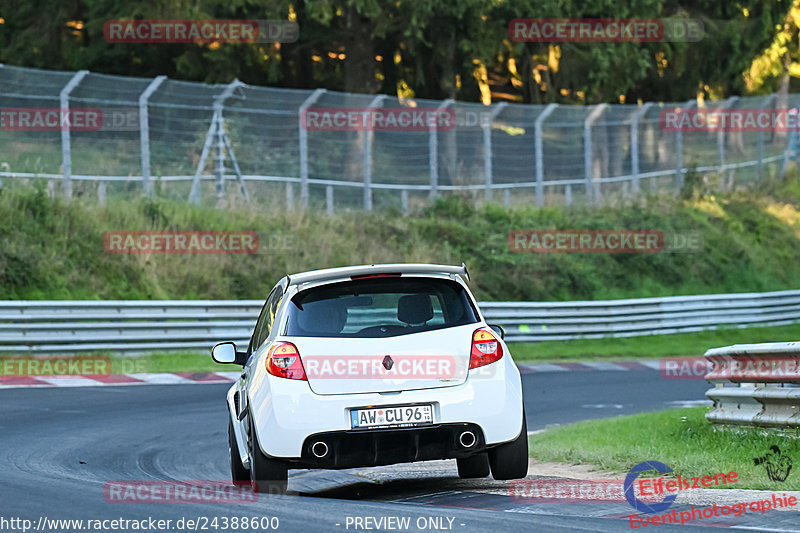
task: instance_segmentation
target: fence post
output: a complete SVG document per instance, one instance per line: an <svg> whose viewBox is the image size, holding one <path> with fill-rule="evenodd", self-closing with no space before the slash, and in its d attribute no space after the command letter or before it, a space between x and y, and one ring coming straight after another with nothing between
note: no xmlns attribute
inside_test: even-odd
<svg viewBox="0 0 800 533"><path fill-rule="evenodd" d="M233 91L244 84L235 78L219 95L214 98L212 121L204 145L199 163L193 180L189 198L192 203L199 204L202 196L201 179L205 164L215 136L217 137L217 148L216 169L217 181L216 185L218 198L224 194L224 158L222 151L225 145L222 112L225 100L232 95ZM245 196L243 181L241 185Z"/></svg>
<svg viewBox="0 0 800 533"><path fill-rule="evenodd" d="M213 138L217 125L217 117L216 112L212 115L212 120L208 131L206 137L199 162L196 171L191 188L189 197L189 201L194 204L199 204L202 196L200 181L208 156L211 146Z"/></svg>
<svg viewBox="0 0 800 533"><path fill-rule="evenodd" d="M683 142L682 131L680 127L678 127L676 133L676 144L675 148L676 156L676 178L678 190L682 189L684 184L683 161ZM694 100L690 100L686 102L686 108L691 108L696 107L698 101Z"/></svg>
<svg viewBox="0 0 800 533"><path fill-rule="evenodd" d="M224 91L214 99L215 116L217 117L217 128L216 132L217 140L217 152L215 170L217 179L216 188L217 199L222 199L225 195L224 180L225 182L224 150L226 146L223 115L224 103L227 98L231 96L235 89L244 84L235 78L231 83L227 85ZM242 180L241 185L246 198L246 193ZM228 151L232 155L232 148L228 145ZM234 166L238 167L238 163ZM232 161L235 161L232 156Z"/></svg>
<svg viewBox="0 0 800 533"><path fill-rule="evenodd" d="M596 196L599 196L599 184L595 189L593 165L592 137L591 128L593 124L603 111L607 108L607 104L598 104L589 114L584 123L584 154L585 176L585 185L587 200L593 203Z"/></svg>
<svg viewBox="0 0 800 533"><path fill-rule="evenodd" d="M762 176L763 165L764 149L764 132L762 128L759 128L757 140L757 151L758 155L757 172L756 179L759 180ZM766 98L765 102L763 107L770 107L774 101L778 97L775 93ZM773 136L775 133L773 130Z"/></svg>
<svg viewBox="0 0 800 533"><path fill-rule="evenodd" d="M286 207L290 209L293 207L294 201L294 192L293 185L291 181L286 181Z"/></svg>
<svg viewBox="0 0 800 533"><path fill-rule="evenodd" d="M482 121L483 135L484 162L485 184L485 198L487 202L492 200L493 169L491 133L492 123L499 113L507 106L507 102L502 102L494 106L485 121Z"/></svg>
<svg viewBox="0 0 800 533"><path fill-rule="evenodd" d="M726 164L725 163L725 148L726 128L720 128L717 132L717 141L720 164L720 173L724 172ZM740 98L736 96L733 96L724 101L723 107L726 111L730 109L735 102Z"/></svg>
<svg viewBox="0 0 800 533"><path fill-rule="evenodd" d="M298 109L299 149L300 197L301 209L308 209L309 198L308 177L309 179L308 162L308 140L307 131L304 125L304 112L319 99L326 91L325 89L316 89L301 105Z"/></svg>
<svg viewBox="0 0 800 533"><path fill-rule="evenodd" d="M403 216L409 216L409 194L407 189L403 189L401 192L401 202L402 212Z"/></svg>
<svg viewBox="0 0 800 533"><path fill-rule="evenodd" d="M219 130L220 138L223 142L229 156L233 165L233 168L240 186L240 192L247 203L249 201L249 195L245 185L243 176L234 152L231 144L227 135L224 131L222 126L223 122L221 120Z"/></svg>
<svg viewBox="0 0 800 533"><path fill-rule="evenodd" d="M334 212L334 191L332 185L326 185L326 211L328 216L332 216Z"/></svg>
<svg viewBox="0 0 800 533"><path fill-rule="evenodd" d="M63 183L64 193L67 200L71 199L72 195L71 172L71 154L70 129L62 127L61 130L62 154L63 178ZM81 70L76 73L62 89L59 96L60 100L60 111L61 115L68 114L69 106L69 96L71 92L89 72L88 70Z"/></svg>
<svg viewBox="0 0 800 533"><path fill-rule="evenodd" d="M363 175L364 185L363 197L364 209L368 211L372 209L372 152L374 132L371 126L372 122L370 119L371 112L381 104L386 95L376 95L368 106L366 111L364 111L364 123L370 125L364 133Z"/></svg>
<svg viewBox="0 0 800 533"><path fill-rule="evenodd" d="M788 167L791 152L797 152L798 136L797 132L795 128L788 128L787 137L787 144L783 156L783 160L781 165L780 174L781 179L785 179ZM788 108L786 112L787 116L786 121L789 122L789 115L794 114L797 121L798 108Z"/></svg>
<svg viewBox="0 0 800 533"><path fill-rule="evenodd" d="M429 129L429 156L430 178L430 200L435 199L438 194L438 129L439 113L453 103L454 99L445 99L436 109L436 117Z"/></svg>
<svg viewBox="0 0 800 533"><path fill-rule="evenodd" d="M632 189L635 196L640 190L640 175L639 152L639 128L641 119L654 104L651 101L642 105L633 115L631 119L630 131L631 147L631 162L632 184Z"/></svg>
<svg viewBox="0 0 800 533"><path fill-rule="evenodd" d="M555 102L547 105L537 118L534 124L535 173L536 183L536 198L538 207L542 207L544 203L544 171L543 148L543 139L542 135L544 122L548 117L558 106Z"/></svg>
<svg viewBox="0 0 800 533"><path fill-rule="evenodd" d="M142 179L143 188L147 197L152 199L152 186L150 182L150 154L149 131L149 123L148 102L150 97L154 93L167 77L163 75L155 78L151 82L139 97L139 121L140 133L141 155Z"/></svg>

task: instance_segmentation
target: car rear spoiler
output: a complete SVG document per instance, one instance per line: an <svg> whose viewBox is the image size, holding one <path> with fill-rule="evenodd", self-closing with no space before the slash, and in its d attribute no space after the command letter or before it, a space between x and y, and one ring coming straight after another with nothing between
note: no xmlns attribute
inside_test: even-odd
<svg viewBox="0 0 800 533"><path fill-rule="evenodd" d="M312 271L288 276L288 284L295 285L326 280L376 274L453 274L464 276L469 281L469 275L465 263L460 266L406 263L367 265L348 267L343 267Z"/></svg>

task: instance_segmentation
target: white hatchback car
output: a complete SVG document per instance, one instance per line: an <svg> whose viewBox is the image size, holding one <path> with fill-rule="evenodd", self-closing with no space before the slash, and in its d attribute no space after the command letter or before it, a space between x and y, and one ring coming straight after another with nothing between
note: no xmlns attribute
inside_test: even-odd
<svg viewBox="0 0 800 533"><path fill-rule="evenodd" d="M289 275L280 280L267 297L246 352L239 352L231 341L215 345L211 355L216 362L244 365L243 374L227 395L232 480L238 484L251 483L258 492L286 490L288 468L334 469L455 458L461 478L486 477L490 471L495 479L515 479L527 476L528 445L520 375L502 339L502 327L487 325L465 283L466 267L419 264L389 264L334 268Z"/></svg>

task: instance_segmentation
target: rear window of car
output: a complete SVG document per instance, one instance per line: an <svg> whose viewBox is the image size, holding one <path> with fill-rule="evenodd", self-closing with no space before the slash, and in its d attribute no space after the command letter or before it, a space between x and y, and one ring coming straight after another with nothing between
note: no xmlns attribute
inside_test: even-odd
<svg viewBox="0 0 800 533"><path fill-rule="evenodd" d="M364 337L369 338L390 337L476 323L477 314L463 286L452 280L432 278L409 278L393 277L368 279L324 285L303 291L294 296L289 304L286 335L314 337Z"/></svg>

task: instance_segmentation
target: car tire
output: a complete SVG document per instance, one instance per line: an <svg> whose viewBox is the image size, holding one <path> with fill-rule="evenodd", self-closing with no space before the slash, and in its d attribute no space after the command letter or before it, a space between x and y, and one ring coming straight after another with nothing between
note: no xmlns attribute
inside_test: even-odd
<svg viewBox="0 0 800 533"><path fill-rule="evenodd" d="M523 410L521 432L517 438L512 441L508 442L489 450L488 454L491 471L493 478L497 480L508 480L526 478L528 469L528 440L524 409Z"/></svg>
<svg viewBox="0 0 800 533"><path fill-rule="evenodd" d="M250 480L254 491L260 493L272 493L281 494L286 491L288 480L288 467L285 462L268 457L262 452L255 429L253 420L252 411L248 415L250 427L249 445L250 451Z"/></svg>
<svg viewBox="0 0 800 533"><path fill-rule="evenodd" d="M457 459L458 474L461 479L482 478L489 476L490 472L490 468L488 454L484 452L473 455L469 457Z"/></svg>
<svg viewBox="0 0 800 533"><path fill-rule="evenodd" d="M244 466L241 461L238 448L236 441L232 419L229 418L229 424L228 435L230 456L231 474L232 481L235 486L239 486L248 485L250 482L250 476L249 472Z"/></svg>

